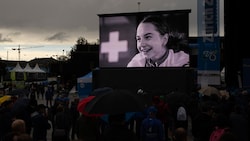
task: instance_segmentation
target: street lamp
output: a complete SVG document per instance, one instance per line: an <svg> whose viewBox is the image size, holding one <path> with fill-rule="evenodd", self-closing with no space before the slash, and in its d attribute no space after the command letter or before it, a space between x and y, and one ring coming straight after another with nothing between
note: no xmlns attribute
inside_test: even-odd
<svg viewBox="0 0 250 141"><path fill-rule="evenodd" d="M18 50L18 59L20 62L20 46L19 44L18 48L12 48L12 50Z"/></svg>
<svg viewBox="0 0 250 141"><path fill-rule="evenodd" d="M138 6L138 12L140 12L140 6L141 2L139 2L141 1L137 2Z"/></svg>

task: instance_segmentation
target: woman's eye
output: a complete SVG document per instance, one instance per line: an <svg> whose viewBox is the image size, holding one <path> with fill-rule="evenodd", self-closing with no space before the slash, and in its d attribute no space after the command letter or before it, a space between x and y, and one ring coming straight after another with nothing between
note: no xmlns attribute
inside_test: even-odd
<svg viewBox="0 0 250 141"><path fill-rule="evenodd" d="M151 36L145 36L145 39L148 40L152 38Z"/></svg>

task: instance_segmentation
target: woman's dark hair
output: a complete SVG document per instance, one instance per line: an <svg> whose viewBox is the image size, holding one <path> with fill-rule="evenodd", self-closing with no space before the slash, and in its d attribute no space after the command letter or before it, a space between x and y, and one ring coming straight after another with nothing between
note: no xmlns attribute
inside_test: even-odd
<svg viewBox="0 0 250 141"><path fill-rule="evenodd" d="M179 51L182 50L187 53L189 53L188 44L187 35L185 33L181 33L177 31L173 31L171 30L169 25L168 25L166 17L165 17L161 15L151 15L144 17L144 19L139 23L149 23L153 24L156 28L157 31L162 35L168 34L169 38L167 46L169 49L173 49L175 53Z"/></svg>
<svg viewBox="0 0 250 141"><path fill-rule="evenodd" d="M157 31L162 35L168 34L170 33L170 29L168 24L167 24L166 20L163 16L153 15L148 15L150 16L146 16L141 22L142 23L150 23L154 25L155 26Z"/></svg>

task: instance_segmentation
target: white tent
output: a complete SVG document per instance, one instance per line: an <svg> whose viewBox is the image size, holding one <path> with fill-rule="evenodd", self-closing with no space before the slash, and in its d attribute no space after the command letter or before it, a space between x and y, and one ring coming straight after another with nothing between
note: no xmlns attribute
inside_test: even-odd
<svg viewBox="0 0 250 141"><path fill-rule="evenodd" d="M10 76L11 80L21 80L21 81L26 79L25 72L24 74L24 70L20 65L18 61L16 65L11 71L10 69Z"/></svg>
<svg viewBox="0 0 250 141"><path fill-rule="evenodd" d="M36 64L32 71L32 72L43 73L47 73L45 71L40 68L38 64Z"/></svg>
<svg viewBox="0 0 250 141"><path fill-rule="evenodd" d="M27 63L24 69L24 72L29 72L27 73L34 72L32 68L30 67L29 63Z"/></svg>
<svg viewBox="0 0 250 141"><path fill-rule="evenodd" d="M9 71L12 72L24 72L24 69L20 66L19 62L18 62L15 67L11 70Z"/></svg>

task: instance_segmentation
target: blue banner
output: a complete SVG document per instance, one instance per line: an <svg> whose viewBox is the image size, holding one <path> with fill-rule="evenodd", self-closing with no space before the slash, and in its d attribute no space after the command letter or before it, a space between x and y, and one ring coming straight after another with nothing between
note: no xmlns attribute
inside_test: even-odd
<svg viewBox="0 0 250 141"><path fill-rule="evenodd" d="M198 70L220 70L220 47L219 26L219 0L199 0L198 3L198 53L199 51L198 58Z"/></svg>
<svg viewBox="0 0 250 141"><path fill-rule="evenodd" d="M198 47L198 68L197 66L198 72L198 84L201 84L202 87L209 85L220 85L221 83L220 70L220 49L219 22L219 0L198 0L198 43L197 41Z"/></svg>
<svg viewBox="0 0 250 141"><path fill-rule="evenodd" d="M215 41L211 43L206 43L202 41L204 39L202 38L198 38L199 49L198 50L198 70L220 70L220 43L219 38L216 38L214 39Z"/></svg>

